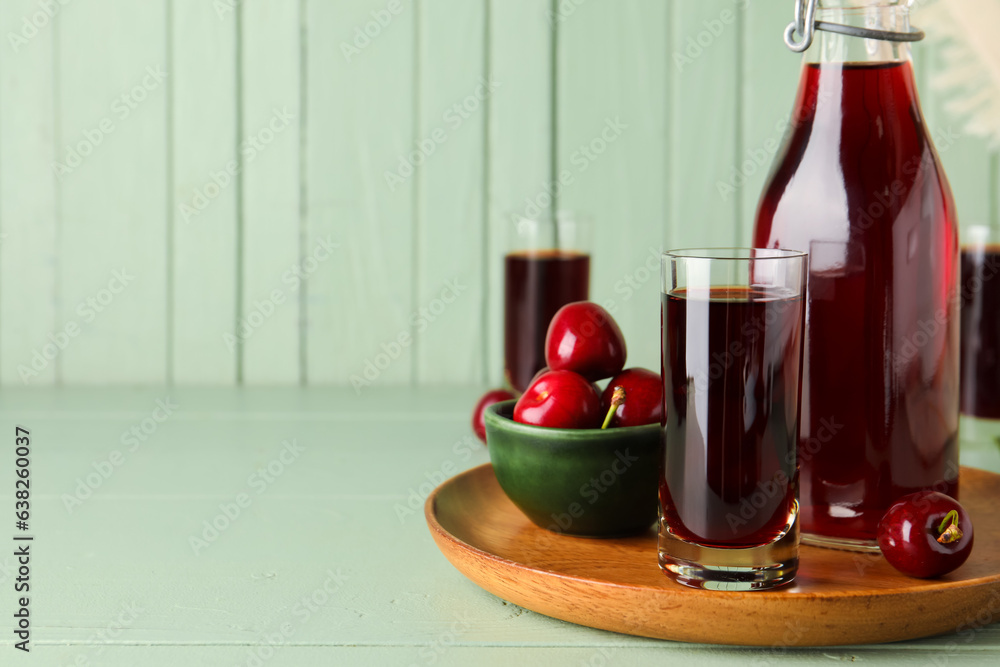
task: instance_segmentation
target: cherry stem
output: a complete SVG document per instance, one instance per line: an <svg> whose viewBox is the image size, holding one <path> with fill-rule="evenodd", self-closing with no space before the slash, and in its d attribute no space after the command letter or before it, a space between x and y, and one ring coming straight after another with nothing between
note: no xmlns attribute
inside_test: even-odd
<svg viewBox="0 0 1000 667"><path fill-rule="evenodd" d="M936 541L942 544L949 544L961 539L963 534L958 525L959 516L957 510L951 510L946 515L938 527L937 532L940 534Z"/></svg>
<svg viewBox="0 0 1000 667"><path fill-rule="evenodd" d="M602 430L607 428L617 410L625 401L625 389L621 386L616 386L613 392L610 407L601 428Z"/></svg>

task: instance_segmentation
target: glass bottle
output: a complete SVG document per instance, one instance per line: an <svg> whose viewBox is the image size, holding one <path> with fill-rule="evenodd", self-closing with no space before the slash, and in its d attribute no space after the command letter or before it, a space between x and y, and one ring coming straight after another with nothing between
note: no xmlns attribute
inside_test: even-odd
<svg viewBox="0 0 1000 667"><path fill-rule="evenodd" d="M958 491L959 340L958 239L955 202L919 105L909 46L904 42L818 30L805 56L793 119L760 201L754 231L754 247L807 250L810 260L800 436L800 514L805 543L874 551L877 526L887 507L903 495L929 487L955 497ZM852 28L910 33L908 3L897 0L820 0L815 20Z"/></svg>

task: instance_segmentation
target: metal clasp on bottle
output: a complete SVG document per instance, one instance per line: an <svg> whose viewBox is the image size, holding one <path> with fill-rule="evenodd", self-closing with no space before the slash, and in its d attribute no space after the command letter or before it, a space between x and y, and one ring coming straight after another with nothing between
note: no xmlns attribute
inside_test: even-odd
<svg viewBox="0 0 1000 667"><path fill-rule="evenodd" d="M907 32L890 31L844 25L842 24L815 20L819 0L795 0L795 20L787 26L784 32L784 40L789 49L795 52L803 52L811 46L816 30L822 30L850 36L886 41L903 42L914 42L922 40L925 35L923 31L913 28ZM796 34L802 37L796 41Z"/></svg>

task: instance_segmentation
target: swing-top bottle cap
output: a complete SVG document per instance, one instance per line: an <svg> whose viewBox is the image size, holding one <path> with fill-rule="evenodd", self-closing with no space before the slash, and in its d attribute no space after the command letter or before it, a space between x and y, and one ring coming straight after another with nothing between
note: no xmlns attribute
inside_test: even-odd
<svg viewBox="0 0 1000 667"><path fill-rule="evenodd" d="M850 26L837 23L815 20L819 0L795 0L795 20L787 26L783 36L787 47L795 52L803 52L811 46L816 30L822 30L850 36L884 41L905 42L921 41L925 35L923 31L913 28L906 32L902 32L855 26ZM909 8L915 0L853 0L850 5L857 7L859 1L863 7L888 6L904 6ZM801 39L795 39L798 34Z"/></svg>

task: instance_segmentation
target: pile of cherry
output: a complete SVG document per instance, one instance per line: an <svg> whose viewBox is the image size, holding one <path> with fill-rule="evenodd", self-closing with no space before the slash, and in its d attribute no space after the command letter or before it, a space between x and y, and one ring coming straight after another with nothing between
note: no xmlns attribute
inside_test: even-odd
<svg viewBox="0 0 1000 667"><path fill-rule="evenodd" d="M662 412L662 382L659 374L640 368L624 369L627 353L624 337L618 325L604 308L591 302L575 302L562 307L551 320L545 342L545 367L537 373L515 405L513 420L520 423L553 428L584 429L633 426L660 423ZM493 390L481 398L473 413L473 429L485 443L484 409L494 403L516 397L506 390ZM612 378L603 392L595 383L608 378Z"/></svg>
<svg viewBox="0 0 1000 667"><path fill-rule="evenodd" d="M624 369L627 353L624 337L616 322L604 308L591 302L575 302L562 307L551 320L545 343L546 368L538 372L515 405L513 417L515 422L551 428L582 429L635 426L661 422L663 414L663 387L660 375L642 368ZM973 544L973 528L968 513L957 500L938 492L922 491L905 496L891 506L879 523L877 539L882 554L891 565L904 574L920 578L938 577L955 570L969 558ZM476 435L486 443L483 413L491 404L516 398L510 391L498 389L486 393L475 406L472 423ZM603 392L594 382L611 378Z"/></svg>

